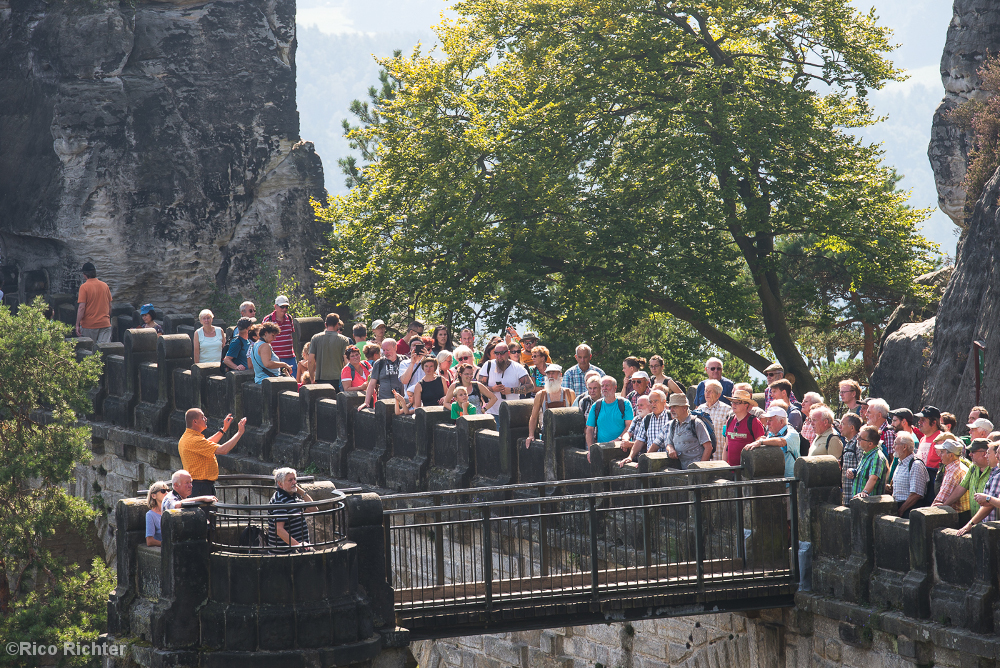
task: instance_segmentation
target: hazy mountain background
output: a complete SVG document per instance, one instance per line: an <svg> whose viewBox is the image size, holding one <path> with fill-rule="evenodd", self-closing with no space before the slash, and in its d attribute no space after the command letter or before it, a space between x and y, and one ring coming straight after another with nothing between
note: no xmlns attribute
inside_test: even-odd
<svg viewBox="0 0 1000 668"><path fill-rule="evenodd" d="M425 50L435 43L432 29L449 5L443 0L298 0L297 94L302 138L313 141L324 162L327 188L332 192L345 192L344 180L337 167L337 159L350 152L340 127L353 99L366 98L368 87L377 84L378 66L373 57L388 57L395 48L408 52L419 42ZM910 79L871 93L877 112L887 119L863 133L867 139L884 144L886 160L905 176L902 186L911 190L911 205L922 208L934 207L933 215L925 224L925 235L942 246L942 251L954 256L958 228L936 208L937 195L926 153L933 113L944 94L938 67L953 8L947 0L870 0L854 3L861 8L874 7L881 24L892 28L898 48L892 59L909 73Z"/></svg>

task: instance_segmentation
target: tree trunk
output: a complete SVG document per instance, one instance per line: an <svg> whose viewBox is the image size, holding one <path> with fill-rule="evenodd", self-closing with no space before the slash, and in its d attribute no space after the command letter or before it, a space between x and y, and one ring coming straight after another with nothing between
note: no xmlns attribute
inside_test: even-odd
<svg viewBox="0 0 1000 668"><path fill-rule="evenodd" d="M875 361L875 345L876 339L875 328L870 322L862 321L864 336L863 359L863 364L866 376L870 377L874 369Z"/></svg>
<svg viewBox="0 0 1000 668"><path fill-rule="evenodd" d="M4 560L0 559L0 615L7 615L10 611L11 596L9 582L6 568Z"/></svg>

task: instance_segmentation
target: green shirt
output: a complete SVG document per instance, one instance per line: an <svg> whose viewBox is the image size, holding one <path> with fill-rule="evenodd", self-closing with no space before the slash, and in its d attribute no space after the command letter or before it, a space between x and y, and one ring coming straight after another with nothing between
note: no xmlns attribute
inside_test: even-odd
<svg viewBox="0 0 1000 668"><path fill-rule="evenodd" d="M875 447L871 451L864 453L857 467L854 483L854 495L858 494L865 489L870 477L875 475L878 479L870 495L880 495L884 493L886 482L886 474L888 467L887 461L880 447Z"/></svg>
<svg viewBox="0 0 1000 668"><path fill-rule="evenodd" d="M970 491L970 511L973 517L977 513L980 508L974 497L976 493L983 493L985 485L991 473L991 468L980 469L977 465L972 465L960 484L964 488Z"/></svg>
<svg viewBox="0 0 1000 668"><path fill-rule="evenodd" d="M454 401L451 405L451 415L452 419L457 419L459 416L459 411L460 407L458 401ZM477 407L473 404L469 403L468 408L466 415L473 415L477 414Z"/></svg>

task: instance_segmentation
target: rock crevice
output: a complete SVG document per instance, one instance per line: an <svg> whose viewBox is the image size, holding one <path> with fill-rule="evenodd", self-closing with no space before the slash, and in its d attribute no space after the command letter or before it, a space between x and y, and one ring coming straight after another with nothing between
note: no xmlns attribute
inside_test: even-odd
<svg viewBox="0 0 1000 668"><path fill-rule="evenodd" d="M239 287L252 281L259 253L281 262L280 269L309 285L322 234L308 200L325 198L322 164L311 143L301 141L295 97L295 0L122 3L104 0L81 4L23 0L0 12L0 125L5 139L0 145L0 260L4 292L25 301L33 295L25 286L29 274L50 293L72 291L79 280L79 265L92 260L117 297L134 303L153 301L167 309L206 303L215 287Z"/></svg>

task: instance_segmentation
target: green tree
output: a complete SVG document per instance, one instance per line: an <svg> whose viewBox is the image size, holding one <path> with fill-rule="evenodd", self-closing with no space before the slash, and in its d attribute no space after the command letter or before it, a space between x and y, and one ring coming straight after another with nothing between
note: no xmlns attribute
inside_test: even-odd
<svg viewBox="0 0 1000 668"><path fill-rule="evenodd" d="M98 382L101 371L101 356L88 356L78 363L73 345L64 338L70 327L44 318L45 301L39 298L33 305L22 307L15 318L7 307L0 306L0 434L0 564L0 636L7 642L26 641L49 644L94 640L106 628L106 601L115 577L103 562L96 559L88 571L63 562L45 544L61 526L83 527L94 519L97 512L82 499L70 496L63 486L72 480L75 464L90 459L90 427L77 419L88 412L88 390ZM28 665L32 658L3 656L15 665ZM73 657L64 658L71 665Z"/></svg>
<svg viewBox="0 0 1000 668"><path fill-rule="evenodd" d="M873 122L866 92L903 77L887 59L889 32L846 0L794 4L746 0L677 3L654 0L549 0L465 0L454 5L459 18L438 28L444 54L400 56L382 61L387 73L350 137L362 150L362 164L350 164L352 191L316 211L333 226L320 288L333 300L364 293L377 315L400 301L415 305L474 303L485 306L493 330L512 314L566 313L575 290L613 289L620 300L633 300L684 321L716 347L760 370L771 361L760 352L769 348L798 381L799 392L817 387L796 345L781 280L781 244L809 235L817 241L799 248L810 257L832 252L891 258L879 266L900 286L919 273L932 249L915 227L926 213L902 207L906 194L885 186L891 177L877 146L864 144L848 131ZM732 334L757 326L766 345L756 347Z"/></svg>

